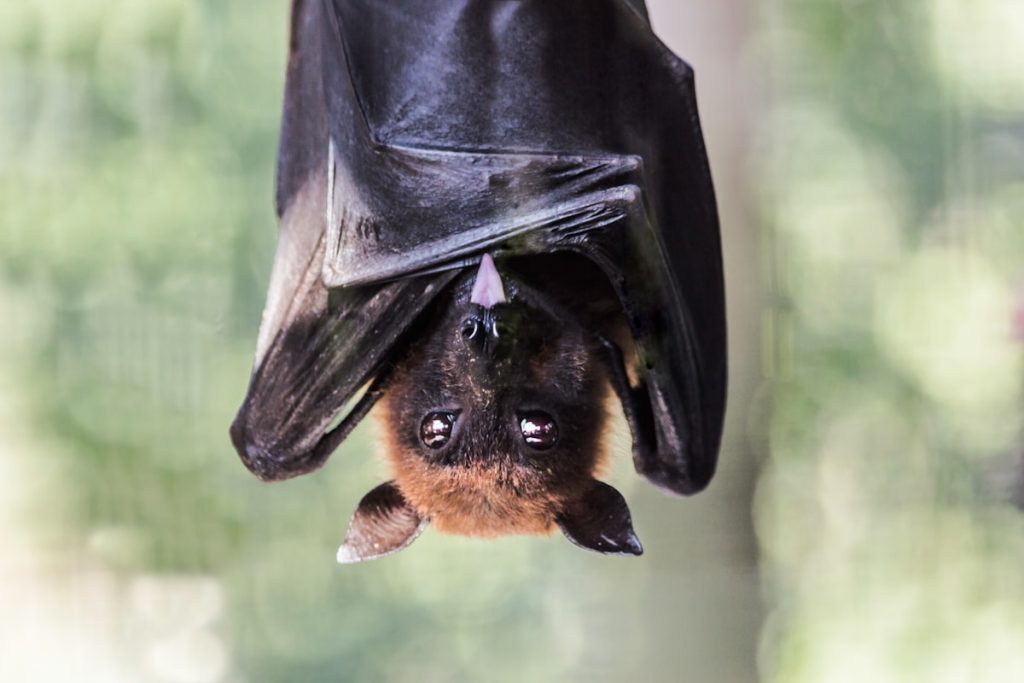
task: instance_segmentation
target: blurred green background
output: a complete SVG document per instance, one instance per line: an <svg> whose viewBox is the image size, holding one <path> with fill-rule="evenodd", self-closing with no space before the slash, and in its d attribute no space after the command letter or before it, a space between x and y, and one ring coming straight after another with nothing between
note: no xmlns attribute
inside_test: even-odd
<svg viewBox="0 0 1024 683"><path fill-rule="evenodd" d="M720 474L707 492L688 500L666 498L632 474L621 424L612 479L628 498L647 553L638 561L607 559L579 551L560 538L470 541L428 533L407 552L373 564L337 568L333 555L356 501L385 475L369 422L315 475L276 485L259 484L236 460L226 430L245 389L275 242L272 189L288 15L286 0L1 0L0 9L0 610L0 680L194 683L284 681L856 681L1017 682L1024 671L1024 231L1024 5L1018 0L809 0L649 2L655 30L697 68L699 99L722 211L730 308L732 385Z"/></svg>

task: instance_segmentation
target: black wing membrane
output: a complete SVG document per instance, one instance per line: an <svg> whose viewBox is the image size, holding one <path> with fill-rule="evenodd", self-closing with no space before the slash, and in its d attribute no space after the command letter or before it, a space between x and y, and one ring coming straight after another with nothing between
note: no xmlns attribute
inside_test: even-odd
<svg viewBox="0 0 1024 683"><path fill-rule="evenodd" d="M704 488L714 472L724 413L726 372L724 298L718 218L696 107L692 70L653 36L643 3L635 0L419 0L296 0L280 160L278 200L282 216L282 234L250 392L234 426L235 442L249 466L267 478L289 476L317 465L332 440L323 434L347 400L382 368L391 346L457 270L486 252L506 256L569 251L589 257L606 273L625 309L640 357L634 458L638 473L674 492L691 493ZM292 275L298 262L306 265L300 277L278 277L280 270ZM328 299L326 291L350 293Z"/></svg>
<svg viewBox="0 0 1024 683"><path fill-rule="evenodd" d="M330 292L322 280L327 209L329 137L323 87L322 26L325 20L322 0L296 0L292 6L291 36L277 176L277 210L282 225L248 393L230 429L233 442L244 464L263 480L280 480L319 468L379 396L374 385L338 426L330 428L346 404L381 371L398 339L436 295L457 274L453 271Z"/></svg>

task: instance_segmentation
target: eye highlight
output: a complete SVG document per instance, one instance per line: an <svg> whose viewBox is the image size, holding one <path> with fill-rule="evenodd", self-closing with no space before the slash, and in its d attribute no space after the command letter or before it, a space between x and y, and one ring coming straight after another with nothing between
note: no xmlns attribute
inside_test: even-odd
<svg viewBox="0 0 1024 683"><path fill-rule="evenodd" d="M448 443L451 437L456 420L456 414L451 412L431 412L423 420L420 427L420 439L425 446L432 449L439 449Z"/></svg>
<svg viewBox="0 0 1024 683"><path fill-rule="evenodd" d="M520 416L519 427L525 443L531 448L537 450L548 450L556 444L558 439L558 428L554 418L550 415L541 411L531 411Z"/></svg>

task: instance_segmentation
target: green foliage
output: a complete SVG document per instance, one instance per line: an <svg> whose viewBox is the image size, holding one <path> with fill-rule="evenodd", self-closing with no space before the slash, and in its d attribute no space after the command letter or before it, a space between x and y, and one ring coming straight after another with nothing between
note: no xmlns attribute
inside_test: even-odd
<svg viewBox="0 0 1024 683"><path fill-rule="evenodd" d="M765 208L776 244L775 366L771 458L760 483L756 513L774 609L765 637L769 681L1010 681L1024 666L1017 643L1024 642L1024 584L1011 579L1024 561L1023 519L1005 494L1024 465L1021 455L1024 350L1010 332L1024 271L1020 164L1005 145L1018 145L1024 103L990 97L993 89L1010 91L1019 80L1021 51L987 51L981 46L1005 26L967 36L949 18L951 10L966 21L990 15L1000 2L975 3L969 11L943 1L827 3L783 0L775 4L779 94L766 134L777 155L765 161ZM989 61L970 64L988 76L985 91L965 86L971 79L947 53L950 45ZM1024 11L999 15L1022 28Z"/></svg>

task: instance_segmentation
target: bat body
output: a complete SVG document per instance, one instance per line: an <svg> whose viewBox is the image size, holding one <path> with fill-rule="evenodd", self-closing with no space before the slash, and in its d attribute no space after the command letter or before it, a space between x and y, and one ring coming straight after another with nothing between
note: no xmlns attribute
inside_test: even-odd
<svg viewBox="0 0 1024 683"><path fill-rule="evenodd" d="M454 534L546 533L557 527L579 546L615 555L641 553L624 499L600 481L607 396L615 392L631 429L636 470L661 488L688 495L704 488L714 472L725 405L724 300L717 212L693 94L692 70L653 36L640 0L295 0L278 172L279 242L249 390L230 433L246 467L267 481L292 477L318 468L375 404L385 423L386 456L395 477L362 499L338 559L358 562L406 547L428 523Z"/></svg>

